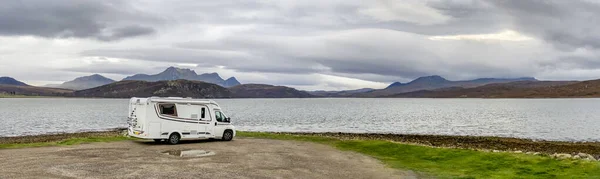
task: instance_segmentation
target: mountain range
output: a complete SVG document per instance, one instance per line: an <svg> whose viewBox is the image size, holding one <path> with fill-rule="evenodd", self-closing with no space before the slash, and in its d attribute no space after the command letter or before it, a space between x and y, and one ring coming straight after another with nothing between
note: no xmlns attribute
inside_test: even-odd
<svg viewBox="0 0 600 179"><path fill-rule="evenodd" d="M142 74L138 74L124 78L123 81L129 80L146 81L151 82L171 80L176 80L180 79L201 81L216 84L225 87L230 87L242 84L234 77L229 78L226 80L222 79L217 73L206 73L198 75L195 71L189 69L185 69L173 67L169 67L164 71L160 73L152 75Z"/></svg>
<svg viewBox="0 0 600 179"><path fill-rule="evenodd" d="M98 87L74 92L72 96L81 97L90 97L113 98L147 97L155 96L168 97L181 97L204 98L230 98L232 95L228 89L215 84L198 81L192 81L179 79L179 80L160 81L152 82L127 80L121 81Z"/></svg>
<svg viewBox="0 0 600 179"><path fill-rule="evenodd" d="M312 95L302 91L287 87L258 84L244 84L229 88L225 88L215 84L198 81L193 81L180 79L175 80L151 82L126 80L113 83L95 88L77 91L73 92L73 96L80 97L122 98L159 96L166 97L182 97L205 98L299 98L312 97Z"/></svg>
<svg viewBox="0 0 600 179"><path fill-rule="evenodd" d="M302 91L284 86L276 86L264 84L241 84L233 77L225 81L217 73L207 73L199 75L192 70L169 67L163 72L153 75L138 74L117 82L97 74L78 78L60 85L56 88L50 88L30 86L24 83L9 77L0 77L0 93L7 93L25 95L64 96L117 98L160 96L180 96L200 98L296 98L319 97L394 97L411 98L415 97L440 98L492 98L513 97L517 98L536 97L600 97L600 80L580 81L539 81L532 77L512 78L481 78L472 80L452 81L436 75L420 77L407 83L394 82L384 89L374 89L366 88L354 90L334 91Z"/></svg>
<svg viewBox="0 0 600 179"><path fill-rule="evenodd" d="M472 88L489 84L500 83L505 83L521 81L539 81L536 79L531 77L511 78L480 78L472 80L455 81L451 81L437 75L429 76L420 77L410 82L406 83L395 82L390 85L384 89L371 91L360 95L360 96L365 97L371 97L386 96L395 94L404 93L423 90L430 90L453 87Z"/></svg>
<svg viewBox="0 0 600 179"><path fill-rule="evenodd" d="M432 90L423 90L396 94L389 96L381 96L384 97L411 98L557 98L580 97L600 97L600 80L590 80L581 82L577 81L521 81L505 83L495 83L472 88L467 88L455 87Z"/></svg>

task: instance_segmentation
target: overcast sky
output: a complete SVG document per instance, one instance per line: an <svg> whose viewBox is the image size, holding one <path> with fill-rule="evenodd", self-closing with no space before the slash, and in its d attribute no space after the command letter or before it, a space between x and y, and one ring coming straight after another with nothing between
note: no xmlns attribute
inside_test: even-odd
<svg viewBox="0 0 600 179"><path fill-rule="evenodd" d="M0 6L0 76L10 76L33 85L61 82L96 73L118 80L137 73L155 74L172 65L192 69L199 73L217 72L224 78L234 76L243 83L261 83L290 86L305 90L324 89L328 90L351 89L367 87L382 88L395 81L407 82L419 76L440 75L452 81L485 77L535 77L543 80L600 79L600 1L590 0L399 0L313 0L209 1L187 0L154 1L142 0L99 0L95 1L71 0L4 0Z"/></svg>

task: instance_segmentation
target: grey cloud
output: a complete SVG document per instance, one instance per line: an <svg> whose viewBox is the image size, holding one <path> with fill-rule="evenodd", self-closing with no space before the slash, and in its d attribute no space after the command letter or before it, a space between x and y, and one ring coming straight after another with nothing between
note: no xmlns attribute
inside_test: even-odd
<svg viewBox="0 0 600 179"><path fill-rule="evenodd" d="M597 18L600 14L600 4L592 1L572 1L552 0L548 1L534 0L530 1L514 0L496 1L490 0L489 2L499 9L502 12L510 16L512 26L515 30L523 32L529 35L541 38L555 45L558 49L567 50L572 50L576 48L589 47L600 48L600 37L594 30L600 28Z"/></svg>
<svg viewBox="0 0 600 179"><path fill-rule="evenodd" d="M314 81L322 74L382 82L407 81L424 75L439 75L455 80L485 77L514 77L553 74L549 70L559 71L578 70L600 69L600 65L596 61L600 55L579 55L571 53L582 48L597 51L600 46L600 37L592 31L599 26L595 19L600 13L598 5L587 1L459 0L412 1L387 1L401 5L414 2L423 3L449 19L439 23L423 24L396 20L384 21L359 13L376 1L321 1L317 0L295 1L210 1L177 0L173 1L88 1L62 0L50 2L28 0L23 3L17 2L3 3L0 7L0 36L31 35L52 38L90 38L105 41L112 41L132 37L141 37L134 40L111 43L109 48L103 44L89 44L80 52L72 53L85 57L107 57L137 60L128 66L108 65L69 68L64 70L72 72L110 73L123 75L137 73L127 67L138 65L160 64L161 68L167 64L192 63L206 68L219 69L236 74L251 74L264 83L303 85L329 85L334 88L341 84L326 84L322 81L312 82L300 78L307 78ZM430 35L454 35L498 33L505 30L513 30L534 38L533 40L520 42L457 40L428 40ZM151 38L143 38L150 34L157 34Z"/></svg>
<svg viewBox="0 0 600 179"><path fill-rule="evenodd" d="M170 48L141 48L137 49L130 49L126 50L120 49L101 49L84 51L80 53L83 56L92 56L105 57L122 58L140 60L160 62L185 63L196 63L203 66L210 65L215 66L232 63L234 63L231 61L236 59L241 60L248 57L248 54L234 51L218 50L194 50Z"/></svg>
<svg viewBox="0 0 600 179"><path fill-rule="evenodd" d="M10 36L19 35L29 35L52 38L66 38L70 37L83 38L92 38L106 41L151 34L155 31L150 25L160 22L160 19L143 12L137 10L125 1L110 0L94 1L66 0L55 0L51 1L39 0L27 0L21 1L10 0L4 1L0 7L0 35L6 35ZM133 24L149 24L147 25L131 25Z"/></svg>
<svg viewBox="0 0 600 179"><path fill-rule="evenodd" d="M288 74L301 74L314 73L321 70L310 67L317 64L308 61L296 60L292 57L280 57L274 56L264 57L256 56L250 51L210 50L200 49L202 50L170 48L153 48L149 49L131 49L127 50L115 49L104 49L83 51L80 55L87 56L122 58L156 62L173 63L193 63L203 67L211 67L224 66L225 68L235 70L241 72L285 73Z"/></svg>
<svg viewBox="0 0 600 179"><path fill-rule="evenodd" d="M62 69L64 71L75 72L86 73L90 73L90 74L94 73L103 74L107 73L109 74L130 75L140 73L140 69L136 68L134 67L136 66L115 65L89 65L91 66L86 66L74 67Z"/></svg>
<svg viewBox="0 0 600 179"><path fill-rule="evenodd" d="M221 48L252 53L254 57L259 57L270 60L269 65L263 66L259 64L255 66L231 66L232 69L240 71L271 72L279 67L285 67L291 64L298 66L300 70L305 69L304 73L311 73L334 74L347 77L387 82L406 79L413 79L420 76L431 75L441 75L451 78L458 79L476 77L499 77L528 76L532 73L524 72L521 67L514 70L508 70L501 66L489 65L483 62L469 62L482 58L489 60L502 60L502 57L491 54L472 55L468 52L464 52L465 55L450 51L451 54L438 53L436 49L444 49L457 48L461 46L475 50L488 50L494 48L502 47L502 45L479 44L473 44L458 42L436 42L425 39L419 35L380 29L363 29L322 36L290 37L266 36L255 38L251 36L235 36L215 42L198 41L178 44L178 47L197 49L217 49ZM295 73L292 71L279 71L283 73ZM308 68L317 66L321 68Z"/></svg>
<svg viewBox="0 0 600 179"><path fill-rule="evenodd" d="M129 37L134 37L143 35L152 34L155 32L155 29L149 27L139 26L125 26L127 27L122 27L116 28L112 30L111 34L102 35L97 37L98 39L108 41L116 40Z"/></svg>
<svg viewBox="0 0 600 179"><path fill-rule="evenodd" d="M545 61L538 63L537 62L537 67L542 68L548 70L555 70L576 69L591 70L600 69L600 61L596 55L596 57L582 56L568 55L570 56L565 56L549 61Z"/></svg>

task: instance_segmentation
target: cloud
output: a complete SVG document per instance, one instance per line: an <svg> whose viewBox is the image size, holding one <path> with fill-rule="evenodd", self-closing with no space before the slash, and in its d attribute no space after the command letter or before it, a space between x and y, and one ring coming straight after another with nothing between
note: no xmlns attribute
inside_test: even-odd
<svg viewBox="0 0 600 179"><path fill-rule="evenodd" d="M448 21L450 17L444 15L432 8L428 6L420 1L407 0L400 3L395 3L391 0L380 0L378 1L372 1L368 6L370 7L361 9L358 12L361 14L369 16L379 21L383 21L387 22L392 21L401 21L413 23L421 25L425 25L442 24Z"/></svg>
<svg viewBox="0 0 600 179"><path fill-rule="evenodd" d="M431 6L443 11L447 14L452 15L458 21L472 21L477 18L487 22L478 22L480 26L495 26L500 25L507 29L511 29L527 36L536 37L544 40L554 45L561 50L571 50L582 47L591 47L596 48L600 47L600 36L596 36L593 29L597 29L600 25L596 23L592 23L600 13L600 3L593 1L582 0L568 1L553 0L545 1L531 0L533 1L511 0L498 1L494 0L487 0L485 1L440 1L443 3L430 3Z"/></svg>
<svg viewBox="0 0 600 179"><path fill-rule="evenodd" d="M117 40L125 38L141 36L154 33L156 30L148 25L159 22L158 18L153 17L147 13L135 9L132 4L122 1L113 0L99 1L59 0L54 1L36 0L32 0L14 1L10 0L8 1L3 1L0 7L0 35L17 36L30 35L51 38L67 38L71 37L80 38L92 38L105 41Z"/></svg>
<svg viewBox="0 0 600 179"><path fill-rule="evenodd" d="M600 15L598 2L583 0L579 1L455 0L400 1L384 0L371 1L345 0L321 1L317 0L247 1L195 1L191 0L157 1L82 1L70 0L44 1L26 0L4 2L0 8L0 66L1 72L28 80L50 81L71 79L85 73L101 73L120 78L137 73L156 73L169 66L183 65L199 72L218 72L227 76L234 76L244 82L295 86L300 88L349 89L359 87L376 87L396 81L406 82L420 76L440 75L452 80L462 80L483 77L511 77L532 76L542 79L590 79L599 76L600 38L593 30L599 27L594 18ZM37 75L26 73L30 69L38 70Z"/></svg>
<svg viewBox="0 0 600 179"><path fill-rule="evenodd" d="M438 36L434 36L428 38L431 40L473 40L478 41L489 40L510 41L523 41L532 40L532 38L523 35L511 30L506 30L504 31L499 33L489 34L480 34L458 35Z"/></svg>

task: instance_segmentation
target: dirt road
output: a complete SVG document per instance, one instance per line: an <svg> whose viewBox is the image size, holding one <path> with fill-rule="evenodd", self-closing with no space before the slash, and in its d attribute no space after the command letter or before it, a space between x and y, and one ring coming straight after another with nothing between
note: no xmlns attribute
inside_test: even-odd
<svg viewBox="0 0 600 179"><path fill-rule="evenodd" d="M96 143L68 146L0 150L0 178L212 178L324 178L328 179L339 178L415 178L411 172L400 171L387 168L377 160L366 156L351 152L339 151L329 146L306 142L254 139L245 138L227 142L213 141L187 142L183 144L175 145L155 144L151 142L128 141L105 143ZM195 149L214 152L213 156L197 157L181 157L162 153L167 151Z"/></svg>

